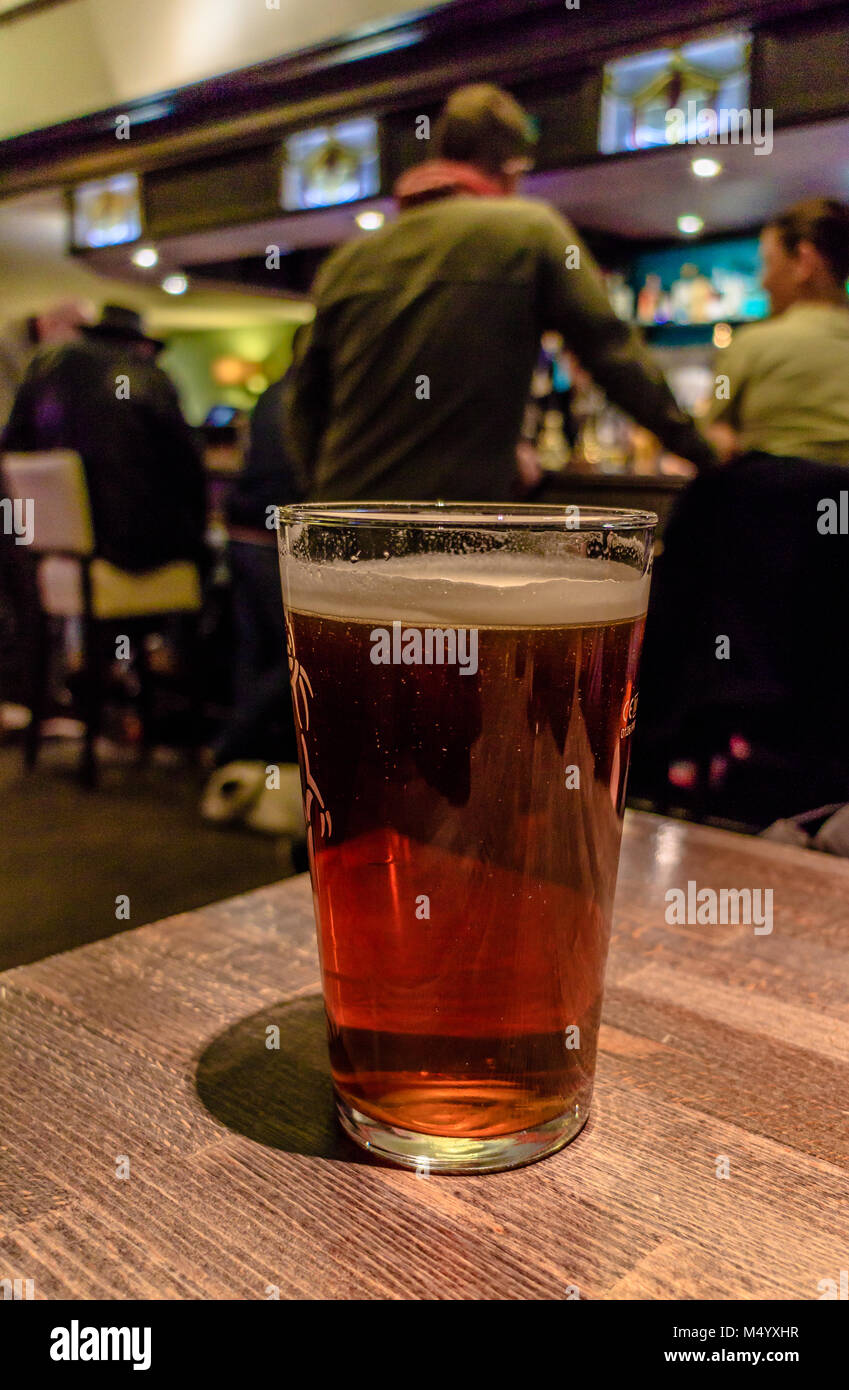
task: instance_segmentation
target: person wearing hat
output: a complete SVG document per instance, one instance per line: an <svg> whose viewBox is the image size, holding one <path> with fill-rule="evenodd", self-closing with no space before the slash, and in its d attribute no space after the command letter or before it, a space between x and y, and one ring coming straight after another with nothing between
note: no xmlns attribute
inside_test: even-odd
<svg viewBox="0 0 849 1390"><path fill-rule="evenodd" d="M139 350L141 357L146 360L154 360L165 347L164 341L148 335L144 330L142 318L138 312L125 306L104 304L99 321L82 325L81 332L88 337L134 347Z"/></svg>
<svg viewBox="0 0 849 1390"><path fill-rule="evenodd" d="M400 213L395 221L332 252L319 271L314 289L316 316L294 366L288 424L290 452L313 483L314 500L393 499L508 500L513 490L520 428L542 333L555 330L608 397L661 439L668 450L706 468L717 462L712 447L676 403L660 371L635 330L613 313L597 264L574 228L548 205L517 195L519 180L531 163L533 139L527 114L509 93L489 84L474 84L454 90L432 132L436 156L404 173L395 188Z"/></svg>
<svg viewBox="0 0 849 1390"><path fill-rule="evenodd" d="M205 521L205 485L200 448L181 411L174 385L154 361L165 343L146 334L140 315L129 307L106 304L97 323L83 326L83 339L38 352L19 388L0 447L6 451L35 451L59 448L75 449L83 460L90 498L96 554L123 569L140 573L182 558L202 562Z"/></svg>

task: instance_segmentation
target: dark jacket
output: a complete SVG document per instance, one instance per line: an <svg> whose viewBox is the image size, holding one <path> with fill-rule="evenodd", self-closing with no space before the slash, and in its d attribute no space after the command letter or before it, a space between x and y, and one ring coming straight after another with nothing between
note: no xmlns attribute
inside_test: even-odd
<svg viewBox="0 0 849 1390"><path fill-rule="evenodd" d="M123 569L140 572L180 558L201 559L205 521L205 488L201 455L192 432L182 416L175 389L163 371L119 342L92 339L42 352L34 359L18 392L1 446L9 452L69 448L77 451L83 460L91 503L96 553Z"/></svg>
<svg viewBox="0 0 849 1390"><path fill-rule="evenodd" d="M669 449L704 467L715 461L711 448L679 407L635 330L614 315L594 259L573 228L546 205L519 197L478 197L463 194L433 198L403 209L395 222L334 252L318 273L314 290L316 317L296 362L288 426L291 451L315 478L311 494L316 499L509 499L516 468L515 451L541 333L556 329L610 399L659 436Z"/></svg>
<svg viewBox="0 0 849 1390"><path fill-rule="evenodd" d="M284 377L270 385L258 399L250 419L250 440L246 464L236 481L228 505L228 519L233 526L272 531L267 525L269 508L304 500L307 494L308 480L299 465L290 457L286 442L284 425L287 400L290 389L290 376L288 372Z"/></svg>

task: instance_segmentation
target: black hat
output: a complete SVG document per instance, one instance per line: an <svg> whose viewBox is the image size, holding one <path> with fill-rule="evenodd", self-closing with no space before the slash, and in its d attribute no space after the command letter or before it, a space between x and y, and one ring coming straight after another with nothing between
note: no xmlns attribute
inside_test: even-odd
<svg viewBox="0 0 849 1390"><path fill-rule="evenodd" d="M83 332L89 335L133 342L148 342L160 352L165 346L164 341L149 336L144 331L141 315L136 311L125 306L106 304L102 308L99 323L83 326Z"/></svg>

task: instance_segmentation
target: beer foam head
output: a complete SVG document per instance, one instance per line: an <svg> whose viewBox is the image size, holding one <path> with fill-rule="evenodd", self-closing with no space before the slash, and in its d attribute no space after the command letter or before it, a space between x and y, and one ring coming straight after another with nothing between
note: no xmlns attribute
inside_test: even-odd
<svg viewBox="0 0 849 1390"><path fill-rule="evenodd" d="M314 564L286 557L282 561L285 601L291 609L323 616L385 625L397 620L410 625L449 624L456 627L563 626L628 620L646 613L650 578L625 563L574 556L551 557L501 553L477 555L427 555L364 561Z"/></svg>

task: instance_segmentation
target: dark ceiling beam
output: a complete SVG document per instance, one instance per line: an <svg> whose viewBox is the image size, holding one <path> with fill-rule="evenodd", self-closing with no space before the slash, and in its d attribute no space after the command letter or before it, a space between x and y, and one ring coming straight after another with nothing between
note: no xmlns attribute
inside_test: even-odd
<svg viewBox="0 0 849 1390"><path fill-rule="evenodd" d="M312 49L12 139L0 143L0 197L106 175L127 168L144 171L219 153L222 148L270 143L286 129L334 117L358 108L380 113L414 103L439 100L450 87L464 81L490 79L514 82L600 65L614 54L658 42L683 39L694 31L733 24L750 26L844 10L846 0L696 0L685 6L678 0L647 0L623 6L622 0L598 0L574 11L558 0L458 0L454 4L389 23L367 37L350 35ZM115 139L116 117L130 116L130 140Z"/></svg>

